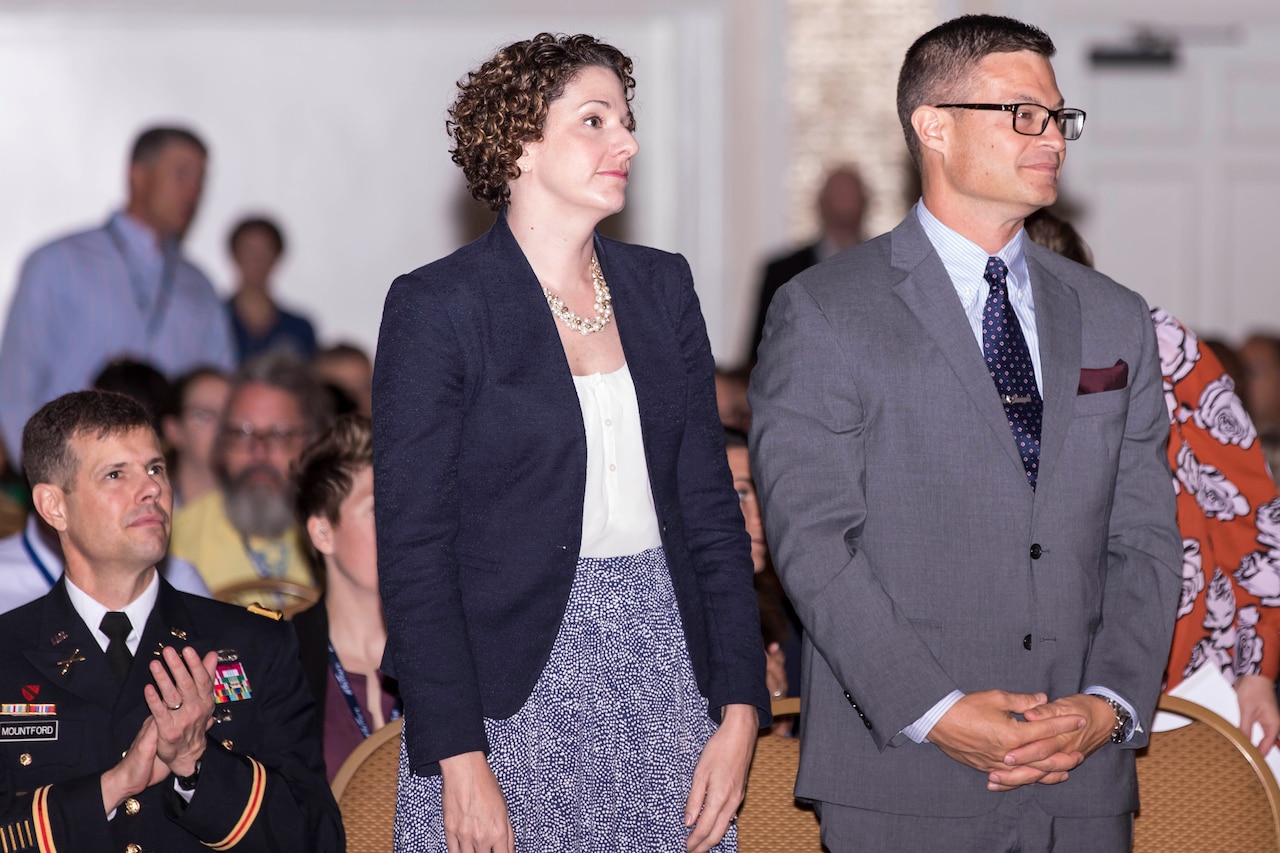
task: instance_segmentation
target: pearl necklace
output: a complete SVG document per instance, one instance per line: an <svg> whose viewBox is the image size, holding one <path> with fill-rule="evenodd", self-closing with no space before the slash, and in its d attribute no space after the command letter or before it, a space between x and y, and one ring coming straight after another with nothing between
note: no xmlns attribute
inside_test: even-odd
<svg viewBox="0 0 1280 853"><path fill-rule="evenodd" d="M611 296L596 255L592 256L590 268L595 297L594 308L595 316L590 319L581 317L569 309L561 299L544 286L543 292L552 313L563 322L570 330L578 332L585 336L602 331L607 325L612 315Z"/></svg>

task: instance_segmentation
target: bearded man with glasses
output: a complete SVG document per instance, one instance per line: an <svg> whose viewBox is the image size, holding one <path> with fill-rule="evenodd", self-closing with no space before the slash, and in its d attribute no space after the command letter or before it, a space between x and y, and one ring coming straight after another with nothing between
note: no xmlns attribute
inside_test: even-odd
<svg viewBox="0 0 1280 853"><path fill-rule="evenodd" d="M308 440L326 429L333 416L327 397L310 367L287 352L273 351L245 363L234 376L225 411L220 414L220 431L213 456L220 487L175 512L171 552L196 564L216 597L226 587L257 579L280 579L310 587L316 586L301 535L293 516L290 471ZM282 603L261 601L274 607Z"/></svg>
<svg viewBox="0 0 1280 853"><path fill-rule="evenodd" d="M775 567L805 627L805 721L797 795L817 802L824 842L831 853L916 850L1118 853L1129 849L1137 797L1133 752L1146 742L1168 650L1181 576L1181 546L1164 454L1168 431L1156 344L1145 301L1107 278L1024 240L1023 220L1055 202L1068 140L1079 138L1086 114L1065 106L1052 69L1053 41L1037 28L1005 17L965 15L927 32L908 50L899 78L898 109L908 147L921 175L922 199L894 231L835 256L791 280L772 302L751 387L753 466Z"/></svg>

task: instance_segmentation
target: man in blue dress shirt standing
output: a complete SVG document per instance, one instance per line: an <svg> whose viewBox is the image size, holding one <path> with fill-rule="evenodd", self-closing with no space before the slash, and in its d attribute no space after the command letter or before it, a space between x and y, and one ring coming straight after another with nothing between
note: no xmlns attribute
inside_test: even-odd
<svg viewBox="0 0 1280 853"><path fill-rule="evenodd" d="M89 387L93 378L110 360L124 356L151 363L170 377L205 363L228 370L234 365L233 346L221 304L207 276L181 254L180 243L196 213L203 186L207 156L205 144L188 129L155 126L141 133L133 147L128 175L128 204L100 227L61 238L34 251L24 262L0 344L0 434L15 464L21 449L21 431L28 417L44 403L64 393Z"/></svg>

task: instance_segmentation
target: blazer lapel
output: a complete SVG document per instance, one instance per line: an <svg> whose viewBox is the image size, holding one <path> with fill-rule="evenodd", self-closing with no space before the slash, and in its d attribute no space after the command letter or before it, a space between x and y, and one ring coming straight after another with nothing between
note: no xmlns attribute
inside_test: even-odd
<svg viewBox="0 0 1280 853"><path fill-rule="evenodd" d="M1035 306L1036 325L1039 341L1044 406L1038 488L1052 485L1056 476L1056 466L1072 419L1082 363L1081 312L1077 294L1029 255L1027 259Z"/></svg>
<svg viewBox="0 0 1280 853"><path fill-rule="evenodd" d="M993 432L1020 476L1025 480L1025 470L1010 429L1007 417L966 315L943 263L929 241L913 212L892 232L892 265L905 271L907 276L895 285L895 291L938 347L963 388L970 397L979 416Z"/></svg>
<svg viewBox="0 0 1280 853"><path fill-rule="evenodd" d="M484 293L484 310L488 312L494 346L513 355L501 360L502 368L518 374L510 378L528 387L539 389L540 402L570 412L579 411L579 404L571 373L554 317L548 309L541 285L510 230L504 208L485 238L488 242L482 274ZM573 420L585 455L585 429L580 418L566 420L565 428L574 431Z"/></svg>
<svg viewBox="0 0 1280 853"><path fill-rule="evenodd" d="M636 394L641 420L641 430L651 473L659 470L668 434L682 432L686 407L685 379L671 366L681 364L683 359L655 358L652 354L656 349L680 353L680 345L673 321L663 309L658 289L651 282L640 280L634 266L611 256L608 244L596 237L597 255L609 286L615 310L614 318Z"/></svg>

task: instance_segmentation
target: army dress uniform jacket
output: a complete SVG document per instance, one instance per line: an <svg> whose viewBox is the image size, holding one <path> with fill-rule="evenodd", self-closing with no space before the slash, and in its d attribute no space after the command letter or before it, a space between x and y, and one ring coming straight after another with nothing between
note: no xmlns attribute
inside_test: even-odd
<svg viewBox="0 0 1280 853"><path fill-rule="evenodd" d="M172 853L214 850L257 851L337 851L345 849L340 815L326 782L320 745L314 734L313 703L299 664L296 642L288 626L232 606L175 591L164 579L123 688L114 679L105 655L73 607L61 578L46 596L0 617L0 796L0 851ZM109 821L103 811L99 775L119 761L150 712L142 692L151 679L148 666L163 645L190 646L201 654L218 649L220 658L212 725L193 797L188 805L176 793L172 774L124 803Z"/></svg>

